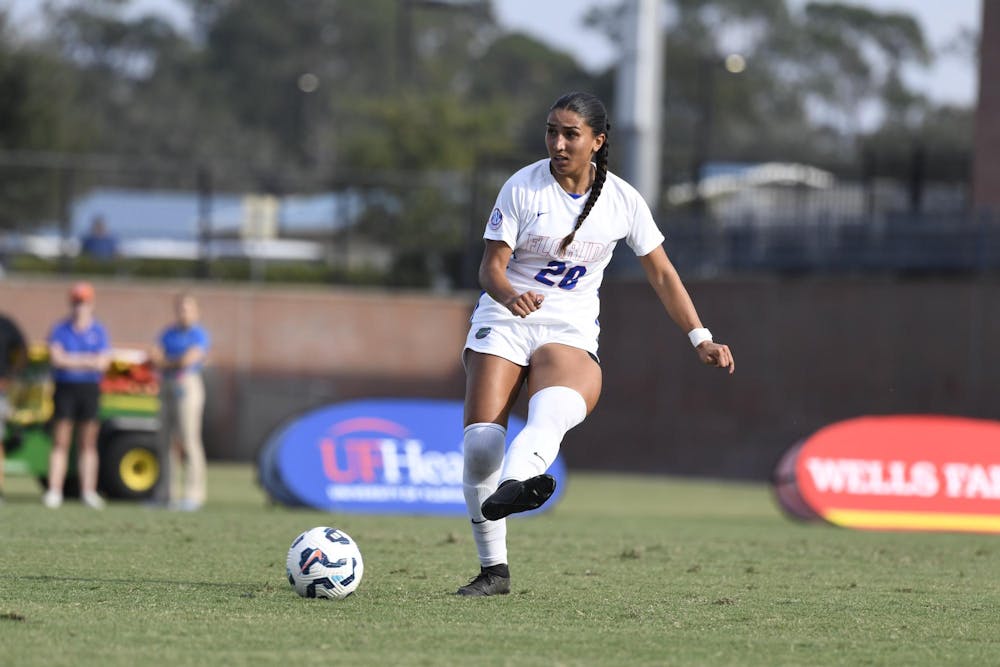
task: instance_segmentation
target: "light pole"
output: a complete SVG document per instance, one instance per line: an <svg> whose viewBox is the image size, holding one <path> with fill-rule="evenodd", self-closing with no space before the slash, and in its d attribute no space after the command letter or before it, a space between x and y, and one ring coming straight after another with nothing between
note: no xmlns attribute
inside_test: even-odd
<svg viewBox="0 0 1000 667"><path fill-rule="evenodd" d="M661 0L628 0L622 15L622 55L617 74L616 97L617 127L615 131L616 140L621 147L623 177L635 187L653 210L659 209L663 62L663 28L660 18Z"/></svg>

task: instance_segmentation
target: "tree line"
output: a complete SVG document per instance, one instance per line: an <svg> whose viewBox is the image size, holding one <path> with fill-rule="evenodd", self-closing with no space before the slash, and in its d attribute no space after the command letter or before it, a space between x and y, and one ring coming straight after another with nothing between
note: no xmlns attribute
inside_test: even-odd
<svg viewBox="0 0 1000 667"><path fill-rule="evenodd" d="M547 107L562 91L587 88L613 104L614 69L590 73L570 56L530 36L505 31L488 1L388 0L180 0L192 14L192 27L182 30L160 16L134 13L130 0L71 0L44 4L40 31L26 32L0 8L0 152L111 156L138 164L210 166L220 188L323 189L333 180L369 173L429 174L468 171L483 163L516 164L538 159L542 151L542 124ZM811 2L794 11L785 0L669 0L665 39L664 180L682 181L707 160L787 160L858 171L865 155L877 154L884 169L904 171L914 148L951 157L967 154L971 146L971 110L938 104L905 81L906 68L928 66L943 55L932 47L913 16L837 2ZM0 193L6 205L0 224L12 227L48 189L38 173L5 170ZM590 11L587 23L617 41L616 8ZM740 73L725 68L725 56L737 51L747 65ZM962 157L936 161L934 168L963 171ZM971 60L973 37L966 34L953 44ZM866 108L880 119L874 129L860 125Z"/></svg>

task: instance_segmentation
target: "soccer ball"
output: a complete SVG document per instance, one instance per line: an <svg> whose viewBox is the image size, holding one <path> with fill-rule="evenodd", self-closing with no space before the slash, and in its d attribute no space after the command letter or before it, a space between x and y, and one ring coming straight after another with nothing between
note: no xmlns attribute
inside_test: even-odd
<svg viewBox="0 0 1000 667"><path fill-rule="evenodd" d="M342 531L328 527L316 527L302 533L293 541L287 555L286 566L288 581L299 595L308 598L321 597L339 599L345 598L356 590L363 576L363 562L359 548L352 538Z"/></svg>

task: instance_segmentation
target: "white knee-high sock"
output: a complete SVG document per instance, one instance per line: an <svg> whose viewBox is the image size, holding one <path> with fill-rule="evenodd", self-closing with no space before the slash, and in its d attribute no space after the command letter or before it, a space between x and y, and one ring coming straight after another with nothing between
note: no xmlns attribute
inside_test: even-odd
<svg viewBox="0 0 1000 667"><path fill-rule="evenodd" d="M465 427L463 439L463 490L481 565L487 567L507 562L506 531L506 520L489 521L484 518L480 510L482 502L497 489L506 441L506 428L494 423L475 423Z"/></svg>
<svg viewBox="0 0 1000 667"><path fill-rule="evenodd" d="M513 441L506 456L500 478L502 482L511 479L524 480L544 473L555 460L563 437L569 430L583 421L587 413L586 402L579 392L564 386L554 386L541 389L529 399L527 423Z"/></svg>

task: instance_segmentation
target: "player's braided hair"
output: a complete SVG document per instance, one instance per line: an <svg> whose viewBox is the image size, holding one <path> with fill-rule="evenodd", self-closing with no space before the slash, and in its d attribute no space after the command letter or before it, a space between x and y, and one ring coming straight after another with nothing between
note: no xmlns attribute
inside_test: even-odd
<svg viewBox="0 0 1000 667"><path fill-rule="evenodd" d="M595 179L584 207L577 219L573 230L560 242L559 253L563 254L575 238L575 234L589 214L600 195L607 177L609 144L608 137L611 127L606 109L602 101L593 94L582 92L571 92L559 98L549 110L565 109L578 114L596 135L605 134L605 141L595 155L596 169Z"/></svg>

